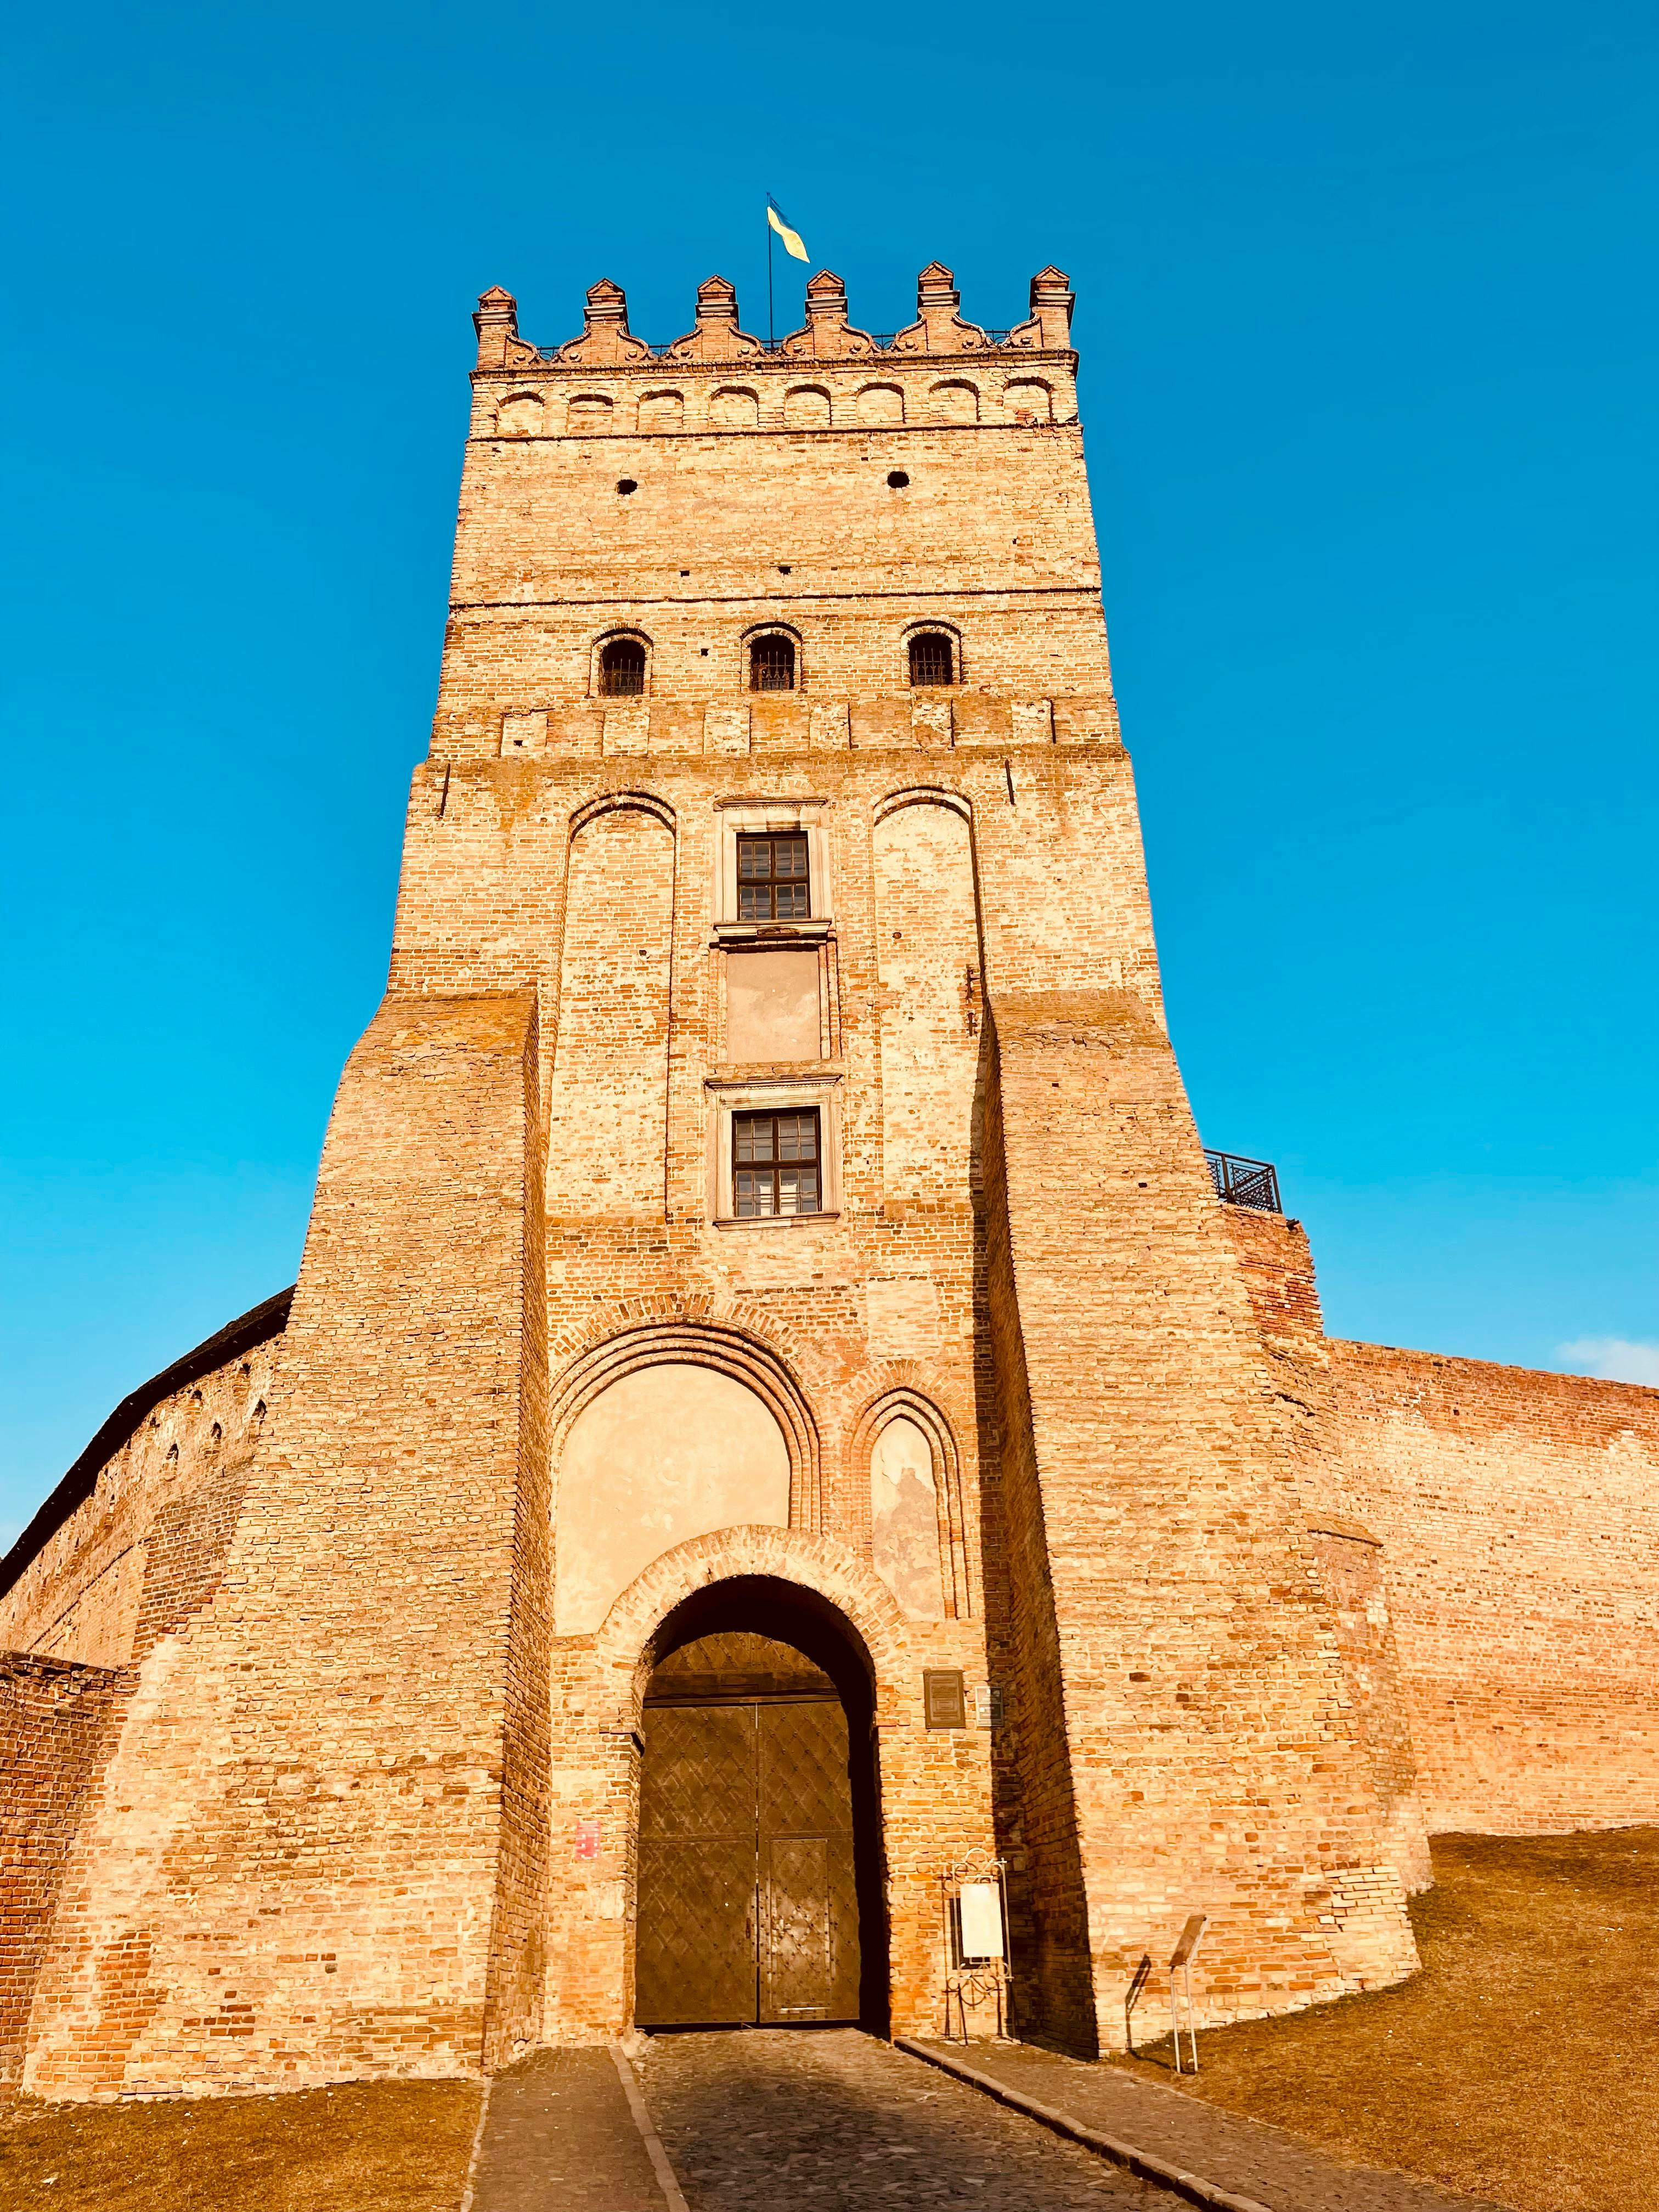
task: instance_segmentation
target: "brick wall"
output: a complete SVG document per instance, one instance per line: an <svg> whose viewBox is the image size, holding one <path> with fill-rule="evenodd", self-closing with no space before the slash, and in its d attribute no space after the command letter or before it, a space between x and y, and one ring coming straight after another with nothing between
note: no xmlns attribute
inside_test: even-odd
<svg viewBox="0 0 1659 2212"><path fill-rule="evenodd" d="M1329 1598L1321 1582L1274 1414L1268 1373L1164 1034L1143 1001L1126 992L1000 993L992 963L1010 1261L1030 1407L1030 1486L1041 1498L1092 1965L1096 2035L1121 2042L1122 1992L1142 1950L1165 1956L1188 1911L1208 1911L1203 2001L1212 2019L1275 2008L1397 1978L1416 1964L1402 1893L1346 1686Z"/></svg>
<svg viewBox="0 0 1659 2212"><path fill-rule="evenodd" d="M259 1340L212 1366L201 1367L173 1389L133 1394L143 1403L128 1426L120 1420L77 1482L74 1468L42 1510L49 1533L27 1532L6 1565L9 1583L0 1600L0 1647L106 1666L125 1666L195 1609L211 1589L234 1522L246 1463L266 1421L286 1306L279 1321Z"/></svg>
<svg viewBox="0 0 1659 2212"><path fill-rule="evenodd" d="M1306 1513L1341 1626L1350 1677L1383 1800L1394 1808L1401 1864L1413 1864L1412 1820L1434 1832L1531 1832L1652 1820L1659 1794L1659 1391L1324 1338L1309 1240L1299 1224L1229 1206L1222 1210L1285 1403L1295 1407L1306 1440L1301 1477Z"/></svg>
<svg viewBox="0 0 1659 2212"><path fill-rule="evenodd" d="M106 1752L117 1702L131 1680L113 1668L9 1651L0 1654L0 2093L15 2087L22 2068L30 2008L64 1871L90 1781Z"/></svg>
<svg viewBox="0 0 1659 2212"><path fill-rule="evenodd" d="M98 1796L82 1824L36 2001L27 2085L50 2095L296 2083L360 2075L464 2073L533 2031L534 1924L544 1878L538 1771L545 1669L535 1553L544 1547L534 1360L540 1294L526 1279L526 1214L533 1234L536 1036L531 1000L388 1000L351 1060L335 1110L284 1352L281 1403L255 1464L220 1589L181 1638L163 1639L144 1663ZM493 1984L488 1971L492 1919L503 1954Z"/></svg>
<svg viewBox="0 0 1659 2212"><path fill-rule="evenodd" d="M1414 1743L1434 1829L1520 1834L1652 1820L1659 1808L1659 1391L1375 1346L1336 1341L1330 1346L1340 1431L1340 1488L1347 1508L1381 1539Z"/></svg>

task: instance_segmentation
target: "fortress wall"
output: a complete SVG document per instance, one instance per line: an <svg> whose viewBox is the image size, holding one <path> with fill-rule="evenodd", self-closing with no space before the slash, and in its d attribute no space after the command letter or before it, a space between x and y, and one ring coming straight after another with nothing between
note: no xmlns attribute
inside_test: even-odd
<svg viewBox="0 0 1659 2212"><path fill-rule="evenodd" d="M46 1504L4 1564L9 1583L0 1598L0 1651L14 1650L102 1667L125 1667L197 1609L216 1579L229 1535L246 1463L264 1425L287 1312L284 1298L279 1313L253 1325L267 1333L210 1367L200 1364L218 1340L214 1339L131 1396L128 1426L118 1409ZM182 1370L188 1376L167 1390L169 1376ZM220 1335L231 1338L243 1324L234 1323Z"/></svg>
<svg viewBox="0 0 1659 2212"><path fill-rule="evenodd" d="M1400 1978L1417 1964L1387 1822L1373 1790L1328 1594L1316 1571L1260 1346L1166 1037L1129 992L998 993L988 946L997 1035L1009 1261L1029 1387L1033 1486L1041 1498L1101 2041L1121 2039L1122 1989L1142 1950L1165 1956L1188 1911L1209 1913L1200 2002L1211 2021L1272 2012Z"/></svg>
<svg viewBox="0 0 1659 2212"><path fill-rule="evenodd" d="M1310 1241L1301 1222L1228 1203L1218 1209L1258 1328L1289 1456L1299 1488L1314 1562L1334 1622L1347 1703L1386 1824L1387 1853L1408 1891L1417 1893L1432 1883L1425 1805L1410 1729L1407 1701L1395 1626L1389 1611L1387 1562L1379 1540L1343 1503L1334 1469L1338 1433L1329 1345L1325 1336Z"/></svg>
<svg viewBox="0 0 1659 2212"><path fill-rule="evenodd" d="M1329 1347L1340 1435L1339 1486L1349 1510L1381 1540L1413 1739L1434 1830L1520 1834L1644 1822L1659 1818L1659 1391L1347 1341Z"/></svg>
<svg viewBox="0 0 1659 2212"><path fill-rule="evenodd" d="M39 1971L89 1782L108 1750L117 1700L131 1688L131 1677L108 1668L7 1650L0 1653L0 2088L15 2087L21 2072L27 2024Z"/></svg>
<svg viewBox="0 0 1659 2212"><path fill-rule="evenodd" d="M1659 1391L1324 1337L1308 1237L1299 1223L1227 1205L1221 1210L1285 1396L1303 1401L1323 1441L1304 1470L1306 1514L1342 1626L1346 1666L1386 1798L1405 1788L1407 1762L1415 1766L1430 1830L1522 1833L1650 1821L1659 1809Z"/></svg>
<svg viewBox="0 0 1659 2212"><path fill-rule="evenodd" d="M545 1850L545 1487L540 1417L538 1254L535 1004L523 994L483 1000L388 999L351 1058L331 1119L270 1435L262 1440L221 1587L181 1638L162 1639L145 1658L101 1783L82 1819L34 2006L27 2085L41 2094L77 2097L471 2072L533 2033Z"/></svg>

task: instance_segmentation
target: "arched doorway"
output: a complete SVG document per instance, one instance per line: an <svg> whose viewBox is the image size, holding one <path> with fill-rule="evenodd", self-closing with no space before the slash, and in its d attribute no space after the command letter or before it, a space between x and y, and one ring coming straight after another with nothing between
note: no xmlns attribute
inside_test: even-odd
<svg viewBox="0 0 1659 2212"><path fill-rule="evenodd" d="M641 2026L805 2025L857 2020L884 2026L887 1978L867 1662L847 1624L826 1601L786 1583L745 1577L698 1592L663 1624L644 1700L636 1893L635 2021Z"/></svg>

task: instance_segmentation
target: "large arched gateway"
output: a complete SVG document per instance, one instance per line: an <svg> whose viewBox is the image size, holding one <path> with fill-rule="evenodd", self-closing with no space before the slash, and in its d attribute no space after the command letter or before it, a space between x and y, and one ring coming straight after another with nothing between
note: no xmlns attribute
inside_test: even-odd
<svg viewBox="0 0 1659 2212"><path fill-rule="evenodd" d="M867 1666L845 1620L799 1588L757 1577L720 1583L679 1607L661 1632L642 1707L635 1905L635 2021L644 2027L865 2020L884 2025L887 1982L880 1895L877 1776L871 1736L872 1696Z"/></svg>

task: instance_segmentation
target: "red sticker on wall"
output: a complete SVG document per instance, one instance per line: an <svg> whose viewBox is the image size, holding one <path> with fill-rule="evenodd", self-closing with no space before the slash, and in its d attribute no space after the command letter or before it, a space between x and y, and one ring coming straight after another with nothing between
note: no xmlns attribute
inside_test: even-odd
<svg viewBox="0 0 1659 2212"><path fill-rule="evenodd" d="M599 1854L600 1832L599 1822L595 1819L582 1819L576 1823L574 1856L579 1860L596 1860Z"/></svg>

